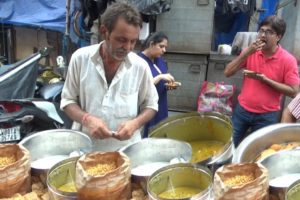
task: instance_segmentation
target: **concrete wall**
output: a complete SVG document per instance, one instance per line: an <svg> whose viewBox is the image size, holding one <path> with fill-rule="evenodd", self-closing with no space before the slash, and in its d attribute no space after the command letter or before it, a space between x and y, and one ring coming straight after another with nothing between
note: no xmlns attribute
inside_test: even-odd
<svg viewBox="0 0 300 200"><path fill-rule="evenodd" d="M50 55L48 59L43 58L40 62L40 63L46 65L55 66L56 64L56 58L58 55L60 51L61 45L61 34L53 31L49 31L41 30L31 28L17 27L16 25L15 29L16 39L15 44L15 48L16 60L20 60L25 58L27 57L36 51L36 49L40 49L44 47L48 47L51 48Z"/></svg>
<svg viewBox="0 0 300 200"><path fill-rule="evenodd" d="M213 22L214 8L215 2L211 0L173 0L170 11L157 16L156 25L156 30L164 31L168 35L169 41L168 52L179 53L204 54L209 54L211 50L211 45L213 33Z"/></svg>
<svg viewBox="0 0 300 200"><path fill-rule="evenodd" d="M168 102L169 110L192 111L197 111L197 101L201 86L206 77L207 71L207 65L208 63L206 55L178 54L171 53L167 53L165 56L168 65L169 71L174 77L176 81L181 82L182 86L174 90L168 91Z"/></svg>
<svg viewBox="0 0 300 200"><path fill-rule="evenodd" d="M280 13L286 22L287 24L287 29L283 39L282 38L281 44L290 52L297 58L298 62L300 62L300 12L300 2L298 1L296 5L293 3L288 4L288 5L281 9Z"/></svg>

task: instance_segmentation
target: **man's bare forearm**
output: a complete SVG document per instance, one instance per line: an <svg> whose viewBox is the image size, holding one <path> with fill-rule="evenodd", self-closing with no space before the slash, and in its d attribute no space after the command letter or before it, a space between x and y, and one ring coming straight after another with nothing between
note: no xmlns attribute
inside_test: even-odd
<svg viewBox="0 0 300 200"><path fill-rule="evenodd" d="M75 104L70 104L63 108L64 111L72 120L77 122L82 123L82 120L83 116L86 112L82 110L79 106L80 105L78 105L74 103Z"/></svg>
<svg viewBox="0 0 300 200"><path fill-rule="evenodd" d="M299 90L299 86L297 85L292 86L277 82L269 78L265 77L263 77L262 80L263 82L279 92L283 94L292 98L294 98L297 94Z"/></svg>
<svg viewBox="0 0 300 200"><path fill-rule="evenodd" d="M244 52L234 59L229 63L226 66L224 71L224 75L227 77L229 77L233 75L239 70L241 65L246 59L249 55L250 55L248 51Z"/></svg>
<svg viewBox="0 0 300 200"><path fill-rule="evenodd" d="M153 109L149 108L145 108L134 120L137 122L138 126L138 128L142 127L143 125L152 119L155 115L157 111L156 111Z"/></svg>

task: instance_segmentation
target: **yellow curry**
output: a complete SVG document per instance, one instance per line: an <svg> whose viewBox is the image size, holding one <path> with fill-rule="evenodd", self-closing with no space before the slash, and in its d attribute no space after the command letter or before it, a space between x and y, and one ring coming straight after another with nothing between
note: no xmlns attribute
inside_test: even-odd
<svg viewBox="0 0 300 200"><path fill-rule="evenodd" d="M178 187L165 191L160 194L159 195L160 198L171 199L179 199L188 198L193 196L201 192L201 189L193 187Z"/></svg>
<svg viewBox="0 0 300 200"><path fill-rule="evenodd" d="M65 192L77 192L77 190L74 182L70 182L66 183L59 187L58 190Z"/></svg>
<svg viewBox="0 0 300 200"><path fill-rule="evenodd" d="M224 145L225 144L219 141L211 140L198 140L200 141L195 141L189 142L192 148L192 156L191 163L196 163L207 159L215 155L220 152L223 149Z"/></svg>

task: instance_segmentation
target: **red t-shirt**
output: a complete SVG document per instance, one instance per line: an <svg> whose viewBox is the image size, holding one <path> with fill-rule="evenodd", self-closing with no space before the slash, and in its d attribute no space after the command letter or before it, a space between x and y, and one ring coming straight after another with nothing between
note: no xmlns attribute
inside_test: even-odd
<svg viewBox="0 0 300 200"><path fill-rule="evenodd" d="M268 58L265 57L261 51L258 51L249 56L246 60L242 65L243 68L264 74L267 77L277 82L283 83L289 85L299 85L299 78L297 62L295 58L289 53L280 46L279 47L274 55ZM252 79L247 77L244 77L243 83L240 94L238 98L240 105L245 109L250 112L259 113L263 113L272 111L276 111L280 110L280 102L282 94L271 87L264 83L259 80Z"/></svg>

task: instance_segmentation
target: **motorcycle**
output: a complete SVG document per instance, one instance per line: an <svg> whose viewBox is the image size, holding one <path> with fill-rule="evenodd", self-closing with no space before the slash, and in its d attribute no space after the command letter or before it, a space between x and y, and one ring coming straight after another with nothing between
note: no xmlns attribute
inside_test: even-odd
<svg viewBox="0 0 300 200"><path fill-rule="evenodd" d="M54 104L53 102L49 102L44 100L24 99L17 99L19 100L0 101L0 143L5 143L18 142L26 136L39 131L53 129L66 128L66 121L68 120L65 116L61 110L60 112L59 106Z"/></svg>
<svg viewBox="0 0 300 200"><path fill-rule="evenodd" d="M0 66L0 100L17 99L32 98L35 92L36 82L38 76L39 62L42 58L48 56L49 52L49 48L43 48L38 52L33 54L28 57L13 64L6 65Z"/></svg>
<svg viewBox="0 0 300 200"><path fill-rule="evenodd" d="M63 111L59 109L60 96L63 85L63 81L60 81L54 84L48 84L40 88L39 89L39 98L36 98L36 85L38 74L39 60L47 55L47 49L43 49L42 51L32 55L28 58L15 64L8 66L4 66L5 68L0 67L0 143L17 143L25 137L36 132L45 130L61 128L70 128L71 124L71 121Z"/></svg>

